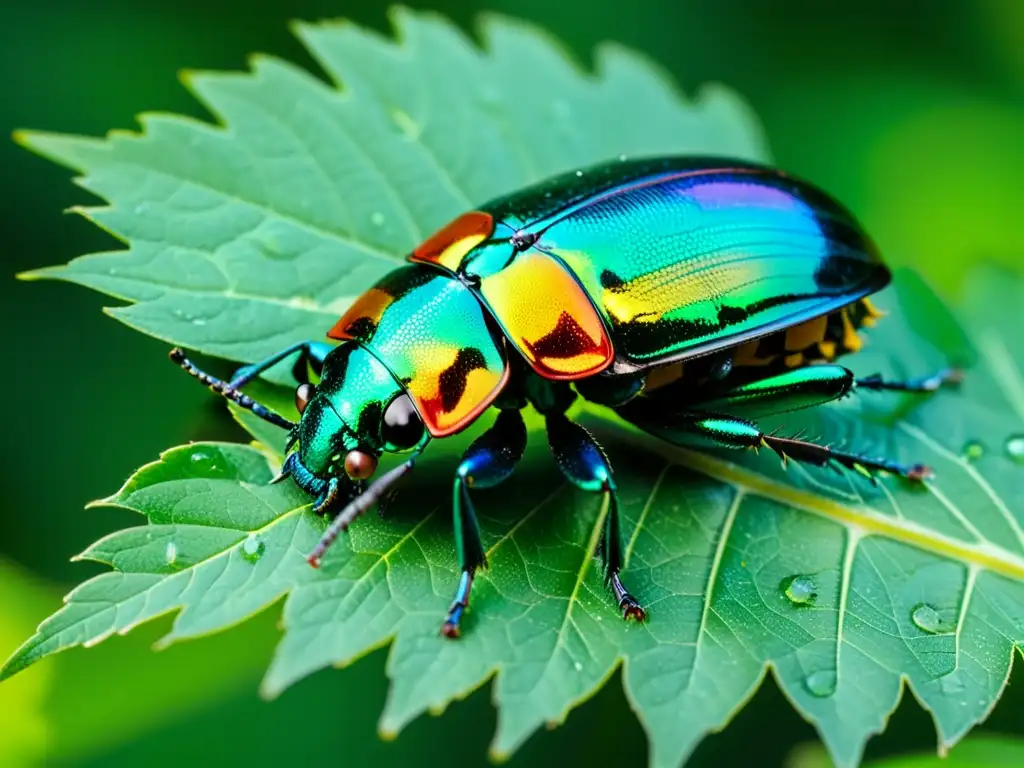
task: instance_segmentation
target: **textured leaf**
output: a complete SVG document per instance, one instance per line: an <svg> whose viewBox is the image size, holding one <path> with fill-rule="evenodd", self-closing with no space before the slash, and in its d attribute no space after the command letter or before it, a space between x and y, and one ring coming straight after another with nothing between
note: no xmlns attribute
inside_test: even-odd
<svg viewBox="0 0 1024 768"><path fill-rule="evenodd" d="M1024 763L1024 741L1018 738L983 735L968 737L948 753L940 755L923 753L902 755L870 761L865 768L1014 768ZM800 745L786 761L786 768L833 768L833 763L818 745Z"/></svg>
<svg viewBox="0 0 1024 768"><path fill-rule="evenodd" d="M892 312L853 364L864 374L917 375L945 364L951 338L976 348L979 361L962 390L919 400L868 394L825 408L764 423L864 450L934 465L939 475L925 487L790 467L764 456L715 455L670 448L591 412L578 414L604 438L621 485L630 584L651 609L643 627L620 620L591 557L605 512L598 500L566 487L548 459L542 433L535 428L526 462L506 487L477 497L491 569L480 578L461 642L443 642L436 630L457 579L448 504L454 456L469 435L436 446L386 520L366 517L332 549L319 572L303 561L324 526L291 485L266 486L284 440L270 428L252 429L265 448L204 443L170 450L107 501L145 514L146 525L114 533L82 554L115 569L80 586L0 672L6 677L47 654L123 632L156 615L180 609L166 643L227 628L284 596L284 636L263 683L269 696L319 668L346 663L394 639L387 671L394 684L380 727L393 733L425 710L438 710L492 678L499 719L493 752L507 755L542 725L559 722L622 666L625 690L650 737L653 765L676 766L706 733L725 726L770 669L798 711L816 724L836 763L851 766L897 704L905 680L934 715L942 744L952 744L987 713L999 695L1024 628L1024 473L1006 441L1024 430L1018 329L1024 324L1022 283L984 277L978 295L1002 291L999 303L971 301L962 330L917 281L878 300ZM252 75L195 75L190 85L228 127L214 128L166 116L145 118L146 134L102 141L32 134L29 145L85 173L83 183L112 203L88 215L129 242L128 252L89 256L43 274L78 282L132 302L114 315L156 336L218 355L250 361L294 340L320 336L348 301L434 227L464 207L558 170L622 154L700 151L764 158L760 137L738 102L721 90L708 91L697 106L681 103L645 63L615 48L602 53L597 79L573 70L539 33L504 21L487 24L483 54L441 20L400 13L400 46L345 25L301 26L298 32L339 86L337 90L282 62L259 59Z"/></svg>
<svg viewBox="0 0 1024 768"><path fill-rule="evenodd" d="M401 47L347 24L299 25L295 31L339 87L331 87L298 67L273 58L254 58L252 74L189 74L184 82L227 127L220 128L165 114L142 115L143 136L114 131L106 140L37 133L20 135L29 148L83 173L81 185L111 202L109 208L77 210L129 243L128 250L82 257L67 265L29 274L70 280L133 303L110 311L117 319L160 338L231 359L255 361L293 342L322 337L351 300L438 227L467 208L551 174L622 155L699 151L758 159L766 156L761 136L742 103L721 88L707 88L695 104L682 103L662 76L634 54L612 46L599 51L597 78L580 72L537 30L505 21L485 23L482 33L489 53L479 51L453 26L430 15L396 14Z"/></svg>

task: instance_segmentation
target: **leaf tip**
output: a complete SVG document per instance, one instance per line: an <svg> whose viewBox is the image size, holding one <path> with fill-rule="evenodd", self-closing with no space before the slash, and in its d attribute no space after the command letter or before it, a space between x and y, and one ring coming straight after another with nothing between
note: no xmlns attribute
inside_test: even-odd
<svg viewBox="0 0 1024 768"><path fill-rule="evenodd" d="M268 674L259 687L258 692L259 698L265 702L271 702L276 700L279 696L282 690L279 684L270 682Z"/></svg>
<svg viewBox="0 0 1024 768"><path fill-rule="evenodd" d="M487 753L489 761L495 764L504 764L508 762L511 756L511 752L505 749L494 746L490 746Z"/></svg>
<svg viewBox="0 0 1024 768"><path fill-rule="evenodd" d="M15 279L28 282L46 279L50 277L52 272L61 270L61 267L43 267L45 268L36 269L15 273Z"/></svg>
<svg viewBox="0 0 1024 768"><path fill-rule="evenodd" d="M117 494L90 501L86 503L84 508L87 510L111 506L116 504L120 491Z"/></svg>
<svg viewBox="0 0 1024 768"><path fill-rule="evenodd" d="M200 70L183 68L177 71L176 76L180 84L191 92L194 91L196 78L202 74Z"/></svg>
<svg viewBox="0 0 1024 768"><path fill-rule="evenodd" d="M16 129L12 132L11 136L14 143L27 149L32 149L31 143L34 132L27 129Z"/></svg>

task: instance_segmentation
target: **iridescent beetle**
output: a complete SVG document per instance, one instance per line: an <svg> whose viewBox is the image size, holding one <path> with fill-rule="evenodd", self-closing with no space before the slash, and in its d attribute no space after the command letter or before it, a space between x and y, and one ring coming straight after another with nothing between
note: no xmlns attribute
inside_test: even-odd
<svg viewBox="0 0 1024 768"><path fill-rule="evenodd" d="M307 341L239 370L227 384L198 370L176 349L171 357L215 391L290 431L280 479L290 477L315 500L315 511L335 516L309 561L315 567L336 536L376 502L383 503L429 442L464 430L491 406L498 410L496 421L467 450L454 476L453 508L455 543L462 574L441 633L457 638L475 572L487 564L469 489L492 487L508 478L525 450L527 434L520 412L529 402L545 417L550 448L564 476L579 488L609 496L600 549L608 583L625 618L645 619L645 611L619 579L622 560L615 481L607 459L590 433L563 415L577 396L611 408L630 423L671 442L738 449L766 447L791 460L922 480L930 470L831 449L805 440L766 434L749 418L823 404L859 389L930 392L955 377L951 370L912 382L887 382L878 375L860 379L833 360L862 346L858 331L879 317L867 298L891 281L874 245L848 211L818 188L776 170L732 159L675 157L611 163L556 177L459 216L412 252L408 265L397 268L358 298L327 335L341 344ZM296 425L238 391L247 382L290 355L297 355L296 405L302 417ZM384 452L410 452L408 459L366 486ZM320 377L315 387L308 379L309 367Z"/></svg>

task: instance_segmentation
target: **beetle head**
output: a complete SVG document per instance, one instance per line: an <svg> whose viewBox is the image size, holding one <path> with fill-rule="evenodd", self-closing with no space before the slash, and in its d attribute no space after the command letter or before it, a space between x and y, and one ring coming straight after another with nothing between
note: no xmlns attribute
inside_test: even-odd
<svg viewBox="0 0 1024 768"><path fill-rule="evenodd" d="M330 352L324 361L322 380L317 385L303 384L296 391L296 405L302 417L292 434L292 444L297 443L296 458L288 465L289 473L302 485L301 473L311 476L307 490L317 496L321 484L334 478L351 486L372 476L381 452L404 452L421 446L429 439L424 426L404 389L378 360L358 343L349 341L342 344Z"/></svg>

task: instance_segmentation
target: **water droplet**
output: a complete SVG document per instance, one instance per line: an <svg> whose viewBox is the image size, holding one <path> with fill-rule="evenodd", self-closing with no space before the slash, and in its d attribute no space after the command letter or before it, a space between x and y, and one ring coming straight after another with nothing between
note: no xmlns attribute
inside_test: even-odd
<svg viewBox="0 0 1024 768"><path fill-rule="evenodd" d="M579 662L578 661L574 663L574 667L576 671L577 672L581 672L583 668L583 665Z"/></svg>
<svg viewBox="0 0 1024 768"><path fill-rule="evenodd" d="M583 175L583 171L581 170L577 170L574 174L578 177L582 177Z"/></svg>
<svg viewBox="0 0 1024 768"><path fill-rule="evenodd" d="M168 565L169 566L173 567L177 565L178 552L176 544L172 541L167 543L165 550L165 559Z"/></svg>
<svg viewBox="0 0 1024 768"><path fill-rule="evenodd" d="M986 452L984 445L980 441L974 440L968 440L961 449L961 457L967 461L975 461L981 458Z"/></svg>
<svg viewBox="0 0 1024 768"><path fill-rule="evenodd" d="M1009 437L1005 444L1005 450L1010 459L1016 463L1024 465L1024 435L1018 434Z"/></svg>
<svg viewBox="0 0 1024 768"><path fill-rule="evenodd" d="M932 634L938 633L942 630L941 623L941 618L937 610L933 607L925 603L921 603L914 607L911 616L913 624L923 631Z"/></svg>
<svg viewBox="0 0 1024 768"><path fill-rule="evenodd" d="M807 690L812 695L820 698L824 698L832 695L836 692L837 678L837 673L833 670L820 670L809 675L805 678L804 683Z"/></svg>
<svg viewBox="0 0 1024 768"><path fill-rule="evenodd" d="M807 606L813 604L817 597L817 593L813 582L808 576L796 575L783 580L780 587L788 600L793 604L797 606Z"/></svg>
<svg viewBox="0 0 1024 768"><path fill-rule="evenodd" d="M247 560L254 563L260 559L264 553L266 548L265 543L257 533L253 532L242 542L241 548L242 556Z"/></svg>
<svg viewBox="0 0 1024 768"><path fill-rule="evenodd" d="M112 276L116 276L118 273L118 269L116 268L112 268L108 269L108 275Z"/></svg>
<svg viewBox="0 0 1024 768"><path fill-rule="evenodd" d="M620 162L625 162L627 159L627 155L623 154L621 154L617 157Z"/></svg>
<svg viewBox="0 0 1024 768"><path fill-rule="evenodd" d="M191 320L191 324L195 326L205 326L207 320L200 318L195 318Z"/></svg>
<svg viewBox="0 0 1024 768"><path fill-rule="evenodd" d="M193 463L198 464L210 461L212 457L207 453L203 451L196 451L192 453L190 458Z"/></svg>
<svg viewBox="0 0 1024 768"><path fill-rule="evenodd" d="M942 693L951 696L960 696L968 689L960 675L956 673L951 673L939 678L939 686Z"/></svg>
<svg viewBox="0 0 1024 768"><path fill-rule="evenodd" d="M370 218L370 222L375 226L379 227L383 225L385 221L385 215L381 212L378 211L371 214Z"/></svg>

